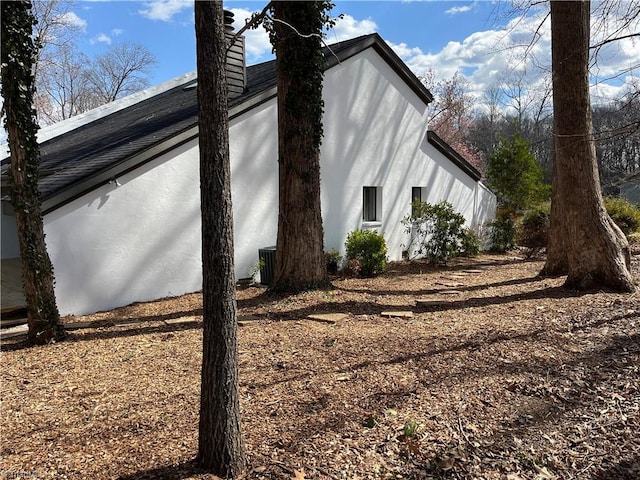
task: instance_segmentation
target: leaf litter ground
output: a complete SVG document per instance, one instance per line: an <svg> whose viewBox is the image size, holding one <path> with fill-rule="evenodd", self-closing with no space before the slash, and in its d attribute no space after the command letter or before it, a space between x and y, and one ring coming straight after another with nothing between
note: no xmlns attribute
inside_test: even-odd
<svg viewBox="0 0 640 480"><path fill-rule="evenodd" d="M243 433L248 457L247 479L603 479L639 479L640 471L640 294L580 293L562 287L563 278L538 278L543 262L512 256L485 256L458 260L439 270L420 262L395 263L386 275L372 279L333 279L332 288L288 297L270 296L262 286L238 289L240 388ZM214 479L196 467L201 349L201 295L192 294L81 317L68 317L65 321L80 328L72 330L68 341L43 347L28 347L18 339L2 341L2 454L0 478L141 479ZM309 314L346 314L335 322L309 320ZM638 280L640 257L633 256L633 273Z"/></svg>

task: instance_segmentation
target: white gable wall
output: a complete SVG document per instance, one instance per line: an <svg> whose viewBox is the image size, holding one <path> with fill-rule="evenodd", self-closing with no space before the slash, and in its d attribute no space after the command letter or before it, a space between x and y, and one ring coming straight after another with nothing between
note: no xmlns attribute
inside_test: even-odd
<svg viewBox="0 0 640 480"><path fill-rule="evenodd" d="M423 103L372 48L327 71L325 79L325 136L323 141L321 167L322 199L326 250L337 249L343 252L347 233L358 228L376 228L386 236L390 260L399 260L407 237L399 220L410 212L411 187L425 187L428 201L449 200L473 224L484 222L494 214L493 195L466 175L427 142ZM49 251L55 268L57 297L61 314L82 314L147 300L199 290L201 286L199 171L197 141L194 140L118 179L120 186L109 183L45 216L45 229ZM246 277L258 261L258 248L275 245L278 213L276 100L273 99L232 120L230 130L236 271L237 278ZM362 224L362 186L382 187L382 212L380 223Z"/></svg>
<svg viewBox="0 0 640 480"><path fill-rule="evenodd" d="M326 250L337 249L344 253L344 243L349 232L361 228L374 228L385 236L390 260L399 260L409 238L400 222L402 218L410 213L412 187L423 187L426 195L422 200L434 203L447 199L467 220L467 225L476 227L494 217L495 197L486 188L471 178L428 143L424 103L373 49L369 49L330 70L325 77L324 92L326 101L324 122L325 136L323 140L321 176L322 180L323 210ZM362 191L364 186L382 187L382 211L380 222L362 223Z"/></svg>
<svg viewBox="0 0 640 480"><path fill-rule="evenodd" d="M118 177L119 187L112 183L103 186L76 200L53 211L45 216L45 228L47 247L53 263L56 280L55 290L60 314L84 314L142 301L199 290L201 285L199 170L197 141L194 140L128 174Z"/></svg>

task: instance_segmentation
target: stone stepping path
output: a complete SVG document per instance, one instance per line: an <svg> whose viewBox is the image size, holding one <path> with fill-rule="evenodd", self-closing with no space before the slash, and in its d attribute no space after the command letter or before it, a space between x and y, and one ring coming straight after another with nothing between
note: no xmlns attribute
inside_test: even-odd
<svg viewBox="0 0 640 480"><path fill-rule="evenodd" d="M326 314L313 314L308 316L307 319L317 321L322 323L335 324L344 319L350 314L344 313L328 313Z"/></svg>
<svg viewBox="0 0 640 480"><path fill-rule="evenodd" d="M444 286L450 288L455 288L465 286L465 284L457 282L447 282L438 281L434 282L435 285Z"/></svg>
<svg viewBox="0 0 640 480"><path fill-rule="evenodd" d="M239 315L238 318L238 325L241 326L245 326L263 319L263 317L256 315L248 314L246 315Z"/></svg>
<svg viewBox="0 0 640 480"><path fill-rule="evenodd" d="M449 302L444 300L417 300L416 303L416 307L423 308L437 308L446 306L450 303Z"/></svg>
<svg viewBox="0 0 640 480"><path fill-rule="evenodd" d="M170 319L165 320L164 323L167 325L173 325L190 324L199 322L201 319L201 317L193 316L190 316L186 317L182 317Z"/></svg>
<svg viewBox="0 0 640 480"><path fill-rule="evenodd" d="M413 312L411 311L386 311L381 313L381 316L385 317L408 318L412 318L413 316Z"/></svg>

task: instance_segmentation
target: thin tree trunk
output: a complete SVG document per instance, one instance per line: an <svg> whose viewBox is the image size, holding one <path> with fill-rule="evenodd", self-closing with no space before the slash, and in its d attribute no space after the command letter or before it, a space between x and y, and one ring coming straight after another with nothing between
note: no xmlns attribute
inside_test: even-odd
<svg viewBox="0 0 640 480"><path fill-rule="evenodd" d="M608 215L604 206L598 175L593 134L589 90L588 63L589 59L590 1L562 1L552 0L551 8L555 160L557 164L558 211L566 224L568 269L567 286L583 289L606 287L625 292L635 291L633 280L628 269L630 257L628 244L625 237Z"/></svg>
<svg viewBox="0 0 640 480"><path fill-rule="evenodd" d="M276 22L274 27L277 40L275 45L278 95L279 207L276 259L273 289L279 291L299 291L323 285L328 281L324 258L320 187L320 145L322 134L323 102L322 97L323 58L320 38L322 19L319 2L274 2L274 16L287 24ZM305 39L294 31L291 26L303 34L315 34Z"/></svg>
<svg viewBox="0 0 640 480"><path fill-rule="evenodd" d="M246 462L241 432L238 387L237 329L230 168L229 152L228 109L225 64L225 42L222 3L215 1L199 1L195 1L195 20L197 51L202 234L203 288L203 354L199 432L198 461L206 469L223 478L239 476L244 469Z"/></svg>
<svg viewBox="0 0 640 480"><path fill-rule="evenodd" d="M9 147L11 155L9 176L12 188L11 197L16 219L23 276L23 284L28 316L28 338L32 343L41 344L63 339L66 335L61 323L55 297L53 267L47 251L38 188L39 150L36 134L38 128L33 107L34 81L31 67L35 52L31 36L33 21L30 2L2 2L2 79L2 93L6 115L5 125L8 132Z"/></svg>

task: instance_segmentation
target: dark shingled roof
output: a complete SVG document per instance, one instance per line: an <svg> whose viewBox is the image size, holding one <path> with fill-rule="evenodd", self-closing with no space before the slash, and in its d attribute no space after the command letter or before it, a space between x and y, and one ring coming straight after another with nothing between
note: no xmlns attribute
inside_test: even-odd
<svg viewBox="0 0 640 480"><path fill-rule="evenodd" d="M115 173L120 174L156 157L173 146L191 139L197 135L197 124L198 118L196 80L192 80L98 119L43 142L40 146L41 157L39 187L45 213L107 182ZM431 94L419 81L383 40L376 33L333 44L325 48L326 68L330 68L365 49L373 47L386 59L389 64L426 103L432 100ZM275 60L246 67L246 90L244 94L229 101L230 116L234 116L274 96L276 84ZM182 134L181 142L166 143ZM8 163L8 157L2 161L3 168ZM6 180L6 167L1 176Z"/></svg>

